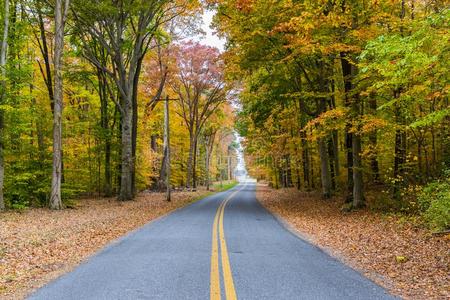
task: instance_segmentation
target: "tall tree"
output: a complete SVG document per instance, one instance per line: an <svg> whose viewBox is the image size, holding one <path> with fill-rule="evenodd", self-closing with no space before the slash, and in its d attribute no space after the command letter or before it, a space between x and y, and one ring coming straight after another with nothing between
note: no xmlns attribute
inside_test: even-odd
<svg viewBox="0 0 450 300"><path fill-rule="evenodd" d="M3 34L1 47L0 52L0 59L1 77L0 105L3 105L5 100L6 94L6 72L7 56L8 42L9 20L9 0L4 0L4 15ZM4 159L4 112L3 108L0 108L0 210L5 209L5 203L3 190L4 188L4 176L5 172Z"/></svg>
<svg viewBox="0 0 450 300"><path fill-rule="evenodd" d="M51 189L50 202L50 209L62 209L63 205L61 197L62 162L62 123L63 101L63 94L62 59L64 51L64 30L68 11L69 11L70 0L56 0L55 5L55 30L54 63L54 103L53 126L53 165Z"/></svg>
<svg viewBox="0 0 450 300"><path fill-rule="evenodd" d="M197 184L196 172L198 137L205 123L216 110L226 99L222 70L222 63L218 49L200 44L195 42L187 42L181 44L177 52L177 65L178 69L170 85L179 98L177 102L180 108L179 114L183 119L189 131L189 153L187 171L187 178L186 187L195 189Z"/></svg>
<svg viewBox="0 0 450 300"><path fill-rule="evenodd" d="M121 114L121 174L119 200L132 200L135 192L135 162L137 119L137 96L141 67L145 55L151 47L155 36L160 34L161 25L169 21L184 11L185 6L171 1L118 1L103 0L95 3L83 0L74 0L74 12L76 23L77 33L80 37L84 48L84 56L93 64L104 71L112 80L115 84L121 99L116 103ZM96 40L111 58L111 64L105 64L97 58L91 46L90 40Z"/></svg>

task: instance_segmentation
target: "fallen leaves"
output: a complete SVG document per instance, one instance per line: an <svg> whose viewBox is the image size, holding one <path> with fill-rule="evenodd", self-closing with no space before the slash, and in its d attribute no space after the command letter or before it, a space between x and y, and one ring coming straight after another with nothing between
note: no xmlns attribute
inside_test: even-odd
<svg viewBox="0 0 450 300"><path fill-rule="evenodd" d="M323 200L319 196L312 193L300 192L294 189L275 190L259 184L257 191L257 196L260 202L267 208L282 217L296 228L309 240L358 270L393 293L407 299L450 299L450 242L449 235L441 236L434 236L429 232L393 215L385 215L367 210L345 213L340 210L342 203L339 199Z"/></svg>
<svg viewBox="0 0 450 300"><path fill-rule="evenodd" d="M172 194L172 202L165 202L165 194L159 193L146 193L139 196L135 201L119 202L114 199L92 199L80 200L77 209L68 209L61 211L51 211L47 209L31 209L24 212L8 212L0 214L0 299L14 299L23 298L32 290L39 287L71 269L109 242L119 237L129 231L207 194L206 190L200 190L196 192L176 192Z"/></svg>

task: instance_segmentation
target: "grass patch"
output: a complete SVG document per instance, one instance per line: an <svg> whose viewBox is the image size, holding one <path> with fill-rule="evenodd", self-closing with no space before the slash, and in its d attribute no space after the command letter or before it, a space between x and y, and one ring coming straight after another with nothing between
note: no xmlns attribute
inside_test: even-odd
<svg viewBox="0 0 450 300"><path fill-rule="evenodd" d="M222 183L216 183L212 185L212 191L216 192L220 192L225 191L234 187L239 183L236 181L228 181L221 184Z"/></svg>
<svg viewBox="0 0 450 300"><path fill-rule="evenodd" d="M210 191L203 195L199 196L196 197L191 200L190 203L194 203L214 194L228 190L236 186L239 183L236 181L227 181L222 184L218 183L213 184L210 188Z"/></svg>

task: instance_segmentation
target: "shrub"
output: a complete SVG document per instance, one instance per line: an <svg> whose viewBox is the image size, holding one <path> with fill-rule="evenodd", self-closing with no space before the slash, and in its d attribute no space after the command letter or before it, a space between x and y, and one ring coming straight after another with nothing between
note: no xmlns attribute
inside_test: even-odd
<svg viewBox="0 0 450 300"><path fill-rule="evenodd" d="M432 182L427 185L419 195L418 200L423 215L429 227L434 230L439 231L450 229L450 178L447 176L445 179ZM444 175L449 175L446 171Z"/></svg>

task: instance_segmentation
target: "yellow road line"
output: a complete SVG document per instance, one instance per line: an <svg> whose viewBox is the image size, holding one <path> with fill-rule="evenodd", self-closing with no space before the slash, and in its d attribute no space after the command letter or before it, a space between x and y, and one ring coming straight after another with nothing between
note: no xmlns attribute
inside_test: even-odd
<svg viewBox="0 0 450 300"><path fill-rule="evenodd" d="M229 259L226 242L224 234L223 223L223 219L225 207L228 202L231 198L231 197L227 199L222 207L219 220L219 227L220 247L222 258L222 268L224 280L224 284L226 297L227 300L237 300L233 279Z"/></svg>
<svg viewBox="0 0 450 300"><path fill-rule="evenodd" d="M219 258L218 260L219 253L217 235L217 227L219 216L219 211L223 204L222 202L215 216L213 225L212 242L211 266L210 279L210 300L220 300L221 298L220 278L219 269Z"/></svg>
<svg viewBox="0 0 450 300"><path fill-rule="evenodd" d="M236 300L237 298L232 275L229 259L225 236L224 233L223 222L225 207L235 194L242 190L245 185L238 190L232 193L229 197L222 201L216 212L213 224L212 241L211 267L210 278L210 300L221 300L221 290L219 266L219 249L218 245L220 242L220 248L222 263L222 269L224 281L224 286L226 298L228 300ZM218 239L217 232L219 230L219 237Z"/></svg>

